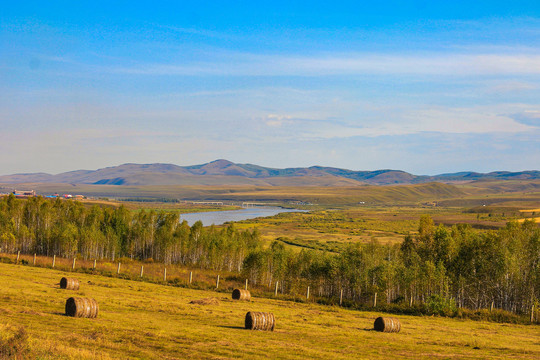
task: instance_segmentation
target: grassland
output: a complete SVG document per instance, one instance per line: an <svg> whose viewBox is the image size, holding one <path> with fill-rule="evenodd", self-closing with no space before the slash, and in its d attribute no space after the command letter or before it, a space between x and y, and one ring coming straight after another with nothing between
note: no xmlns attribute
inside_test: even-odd
<svg viewBox="0 0 540 360"><path fill-rule="evenodd" d="M68 184L25 184L26 187L34 189L40 193L47 194L56 192L60 193L81 194L97 198L111 198L115 199L130 198L151 199L216 200L220 201L224 200L240 202L245 201L268 201L285 203L298 201L327 206L341 206L362 203L415 203L436 198L448 199L463 196L464 192L455 186L437 183L426 184L399 186L345 186L341 187L317 186L261 186L245 185L211 186L130 186L104 185Z"/></svg>
<svg viewBox="0 0 540 360"><path fill-rule="evenodd" d="M540 201L539 181L484 181L451 185L433 184L390 186L324 187L267 187L245 186L214 187L206 186L146 187L142 188L130 187L100 186L118 191L143 191L144 196L171 196L175 190L178 196L206 199L237 201L277 201L285 204L296 201L309 202L318 205L300 206L311 213L288 213L265 219L248 220L238 224L239 228L250 229L257 228L264 238L269 241L279 238L289 245L337 252L348 242L368 242L374 239L382 243L399 243L408 233L415 234L420 216L428 213L437 224L451 225L464 223L478 229L495 229L505 225L508 221L531 218ZM145 209L185 212L228 210L236 207L167 202L126 202L111 201L104 202L118 207L120 203L132 210ZM83 185L94 189L94 185Z"/></svg>
<svg viewBox="0 0 540 360"><path fill-rule="evenodd" d="M268 358L283 359L372 359L387 358L406 359L449 358L484 359L531 359L540 357L539 326L510 325L432 317L397 316L402 324L402 332L395 334L372 332L373 321L380 313L355 311L307 303L297 303L271 299L256 298L249 302L232 302L229 292L204 291L77 273L82 288L76 292L60 290L57 285L61 277L70 274L57 270L0 263L0 346L4 352L12 350L25 359L222 359L237 358L264 359ZM95 298L101 307L98 319L76 319L63 316L65 300L71 296L83 296ZM277 321L276 332L254 332L242 329L246 311L266 311L275 313ZM193 305L190 301L211 297L218 298L220 305Z"/></svg>
<svg viewBox="0 0 540 360"><path fill-rule="evenodd" d="M357 242L367 243L374 239L383 244L390 243L400 243L407 234L415 234L418 228L418 222L421 216L427 214L431 216L436 224L451 226L457 224L468 224L476 229L485 230L496 229L503 226L509 221L523 218L527 213L520 212L518 208L512 207L495 207L491 206L468 209L456 207L443 207L426 205L410 206L378 206L358 205L342 209L324 210L317 210L306 213L283 213L273 217L248 220L237 223L237 228L248 229L257 228L265 240L271 241L278 238L291 245L316 249L332 251L339 251L346 243Z"/></svg>
<svg viewBox="0 0 540 360"><path fill-rule="evenodd" d="M354 186L308 186L292 182L285 186L227 185L159 185L132 186L75 184L63 184L33 183L13 185L1 184L0 189L7 191L14 187L34 189L41 194L63 193L82 194L96 198L125 199L147 201L151 200L162 201L192 200L243 201L266 201L286 203L306 202L325 207L339 207L355 205L361 203L372 205L417 205L422 203L443 206L476 206L509 204L523 208L538 207L540 200L540 180L485 180L470 182L462 182L450 184L432 183L409 185L375 186L366 185Z"/></svg>
<svg viewBox="0 0 540 360"><path fill-rule="evenodd" d="M395 358L400 359L454 358L477 359L540 359L539 325L502 324L446 318L390 315L399 318L404 328L398 335L372 332L373 320L382 313L356 311L317 304L256 297L249 303L232 302L229 292L244 281L236 276L222 274L219 292L206 290L216 276L211 272L197 273L192 287L179 287L94 274L69 272L70 260L57 258L57 269L51 269L0 263L0 357L10 352L20 359L195 359L263 358L290 359L362 359ZM330 188L315 187L295 188L278 187L270 188L243 187L233 188L146 188L144 196L162 196L166 190L173 196L189 195L201 199L221 199L225 196L241 200L319 201L311 213L288 213L269 218L244 221L235 225L240 228L255 228L269 241L279 238L292 246L337 251L347 242L366 242L375 239L383 243L399 243L407 233L416 233L420 215L429 214L437 224L451 225L463 222L487 231L504 225L508 220L537 217L540 195L536 186L516 182L512 184L491 183L459 184L452 188L438 186ZM65 300L72 295L94 297L101 306L98 319L74 319L63 316ZM141 208L184 212L224 210L218 207L172 203L100 201L101 205L118 206L122 204L134 211ZM272 333L247 331L242 328L246 311L271 311L277 318L277 330ZM167 269L169 284L186 284L190 269L172 266ZM73 274L82 281L81 291L69 292L58 289L59 278ZM141 264L122 259L122 273L136 279ZM161 277L162 264L145 264L145 276L155 278ZM217 297L220 305L193 305L189 301ZM115 274L117 263L104 261L105 273ZM90 261L77 260L77 266L91 267ZM120 196L126 196L130 190L122 189ZM30 262L31 256L26 254L25 261Z"/></svg>

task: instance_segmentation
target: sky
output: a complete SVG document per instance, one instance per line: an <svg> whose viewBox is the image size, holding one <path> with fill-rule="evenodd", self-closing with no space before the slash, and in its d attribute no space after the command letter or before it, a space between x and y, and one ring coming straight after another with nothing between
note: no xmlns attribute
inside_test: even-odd
<svg viewBox="0 0 540 360"><path fill-rule="evenodd" d="M0 13L0 174L45 172L54 174L79 169L95 169L127 163L170 163L190 166L220 159L278 168L320 165L359 170L395 169L428 175L461 171L540 170L540 1L424 1L294 1L257 2L253 1L53 1L6 1Z"/></svg>

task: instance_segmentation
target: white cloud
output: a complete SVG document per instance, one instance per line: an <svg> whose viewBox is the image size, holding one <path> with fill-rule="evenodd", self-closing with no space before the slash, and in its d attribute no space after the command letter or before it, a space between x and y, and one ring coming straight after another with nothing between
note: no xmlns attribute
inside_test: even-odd
<svg viewBox="0 0 540 360"><path fill-rule="evenodd" d="M267 115L267 116L265 120L266 125L270 126L271 127L281 127L284 123L289 121L290 123L291 116L285 115L271 114Z"/></svg>
<svg viewBox="0 0 540 360"><path fill-rule="evenodd" d="M517 121L509 114L511 110L504 107L493 109L482 107L457 108L431 107L424 109L389 109L386 114L380 114L380 118L386 116L392 118L388 120L378 121L374 123L364 123L359 118L357 126L353 122L343 123L345 122L336 123L329 121L303 132L302 137L309 139L326 139L358 137L399 136L424 133L459 134L511 134L528 132L537 128Z"/></svg>
<svg viewBox="0 0 540 360"><path fill-rule="evenodd" d="M149 63L126 67L111 67L104 70L116 73L139 75L171 76L310 76L375 74L382 75L455 75L459 76L480 75L540 75L540 54L534 53L432 53L426 52L408 55L377 53L353 53L336 55L291 56L281 55L266 55L243 53L232 53L223 60L216 58L201 59L196 62L171 64Z"/></svg>
<svg viewBox="0 0 540 360"><path fill-rule="evenodd" d="M538 89L539 87L538 85L527 81L521 81L511 80L509 81L499 81L488 84L487 83L485 88L480 90L484 90L486 94L496 94L513 93L534 90Z"/></svg>

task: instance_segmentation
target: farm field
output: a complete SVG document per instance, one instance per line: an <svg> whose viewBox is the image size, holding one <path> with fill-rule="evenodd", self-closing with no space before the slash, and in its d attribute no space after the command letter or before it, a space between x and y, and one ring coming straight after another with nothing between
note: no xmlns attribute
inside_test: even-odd
<svg viewBox="0 0 540 360"><path fill-rule="evenodd" d="M79 273L74 274L82 283L79 291L60 290L58 285L60 278L71 273L57 270L0 263L0 352L14 351L20 359L224 359L232 358L274 359L385 359L389 358L407 359L450 358L479 359L531 359L540 357L539 326L513 325L433 317L391 316L398 318L402 324L401 333L379 333L372 330L374 318L384 314L373 312L362 312L314 304L255 298L250 302L234 302L228 292L203 291ZM80 319L63 316L65 300L71 296L92 297L99 303L100 311L97 319ZM249 331L243 328L245 314L249 311L273 312L276 318L275 332ZM207 298L218 298L218 305L196 305L189 302Z"/></svg>

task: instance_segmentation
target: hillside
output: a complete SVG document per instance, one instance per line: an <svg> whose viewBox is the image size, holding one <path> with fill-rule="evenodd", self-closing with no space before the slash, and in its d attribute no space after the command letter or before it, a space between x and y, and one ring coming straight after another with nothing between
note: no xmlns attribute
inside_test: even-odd
<svg viewBox="0 0 540 360"><path fill-rule="evenodd" d="M470 172L465 172L432 176L420 176L397 170L357 171L328 167L315 166L304 168L287 168L283 169L269 168L251 164L237 164L223 159L200 165L186 166L180 166L172 164L126 164L94 170L77 170L54 175L42 173L5 175L0 177L0 183L11 184L34 183L52 183L136 186L155 185L246 185L269 186L340 186L414 184L432 182L453 182L483 180L489 179L498 180L529 180L540 179L540 171L508 172L502 171L485 174Z"/></svg>
<svg viewBox="0 0 540 360"><path fill-rule="evenodd" d="M0 357L9 352L25 359L227 359L234 358L257 359L389 359L430 359L436 356L445 358L506 359L530 359L540 357L540 345L537 340L538 326L512 325L434 317L392 316L399 319L403 329L398 333L381 333L372 331L374 318L385 314L378 312L362 312L315 304L254 297L251 302L233 302L230 297L231 289L225 289L221 292L190 289L88 274L65 272L51 269L0 263L1 306L0 311ZM99 313L96 319L73 318L64 316L65 301L72 296L95 298L99 305ZM244 330L244 318L248 311L272 312L276 318L276 328L274 332ZM80 280L81 288L77 291L60 290L58 284L62 276L74 276ZM190 301L216 297L220 304L210 305L190 304Z"/></svg>
<svg viewBox="0 0 540 360"><path fill-rule="evenodd" d="M422 201L433 201L452 198L460 198L468 193L454 185L439 183L433 183L409 185L377 186L373 185L353 186L344 183L343 186L330 186L326 184L319 186L306 186L301 178L292 177L287 181L278 181L284 179L276 178L273 185L264 184L255 186L247 184L243 185L220 185L218 180L214 185L201 186L200 184L184 185L141 186L127 185L122 186L112 185L36 183L22 184L21 187L34 189L40 194L66 193L75 194L83 194L95 198L103 197L121 199L164 199L233 201L292 202L306 202L314 204L334 206L341 205L352 205L360 203L373 204L416 204ZM0 192L7 192L14 187L10 185L4 185L0 187ZM280 182L286 184L290 186L280 186Z"/></svg>

